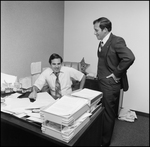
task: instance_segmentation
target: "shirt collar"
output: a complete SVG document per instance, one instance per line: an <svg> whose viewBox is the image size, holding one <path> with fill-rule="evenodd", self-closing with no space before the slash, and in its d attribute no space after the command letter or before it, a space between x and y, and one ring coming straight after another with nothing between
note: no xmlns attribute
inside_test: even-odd
<svg viewBox="0 0 150 147"><path fill-rule="evenodd" d="M103 38L102 43L103 41L103 45L106 43L110 36L111 32L110 32Z"/></svg>
<svg viewBox="0 0 150 147"><path fill-rule="evenodd" d="M64 72L62 67L61 66L60 73L63 73ZM51 68L50 75L54 74L53 70Z"/></svg>

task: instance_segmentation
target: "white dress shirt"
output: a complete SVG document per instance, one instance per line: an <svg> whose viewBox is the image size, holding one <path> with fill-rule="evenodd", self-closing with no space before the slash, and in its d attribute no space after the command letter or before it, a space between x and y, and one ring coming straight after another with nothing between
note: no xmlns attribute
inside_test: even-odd
<svg viewBox="0 0 150 147"><path fill-rule="evenodd" d="M70 94L72 91L72 87L71 89L72 83L71 77L72 78L73 78L78 81L82 81L81 80L84 74L81 72L71 67L62 66L60 72L59 76L59 80L61 87L61 93L62 97L64 95ZM53 96L55 93L55 83L56 77L51 68L48 68L44 70L35 82L34 86L38 87L40 91L42 89L46 82L49 85L50 91Z"/></svg>
<svg viewBox="0 0 150 147"><path fill-rule="evenodd" d="M103 42L102 46L104 46L105 42L106 43L110 36L111 32L110 32L103 38L102 42Z"/></svg>

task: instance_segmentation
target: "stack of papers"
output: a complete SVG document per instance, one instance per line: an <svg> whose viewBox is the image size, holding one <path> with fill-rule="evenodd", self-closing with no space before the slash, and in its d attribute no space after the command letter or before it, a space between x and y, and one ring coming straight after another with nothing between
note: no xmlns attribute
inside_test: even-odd
<svg viewBox="0 0 150 147"><path fill-rule="evenodd" d="M1 87L4 82L4 84L7 83L11 83L13 85L17 80L17 76L7 74L3 73L1 73Z"/></svg>
<svg viewBox="0 0 150 147"><path fill-rule="evenodd" d="M4 113L9 113L19 117L29 115L27 116L31 116L32 121L34 121L33 119L34 119L33 117L35 116L35 120L35 122L38 117L41 121L42 120L40 116L40 111L39 112L39 113L34 114L32 113L34 109L38 109L41 110L43 108L47 106L48 105L52 105L56 100L50 95L46 92L41 92L43 93L38 93L37 96L36 101L32 102L30 102L29 98L19 98L17 97L21 94L15 93L9 96L5 97L5 100L3 104L1 102L1 111L6 112ZM28 119L30 119L29 117Z"/></svg>
<svg viewBox="0 0 150 147"><path fill-rule="evenodd" d="M118 118L120 120L131 122L132 122L136 121L134 120L137 119L137 115L136 115L135 111L133 111L127 108L122 108L120 111Z"/></svg>
<svg viewBox="0 0 150 147"><path fill-rule="evenodd" d="M90 107L91 106L94 104L96 103L94 102L100 101L103 95L103 93L99 91L94 90L86 88L85 88L81 90L73 93L71 95L76 97L80 97L88 100L90 102L88 103Z"/></svg>
<svg viewBox="0 0 150 147"><path fill-rule="evenodd" d="M49 120L59 124L63 124L63 125L67 126L69 125L83 114L88 111L89 111L88 101L86 99L78 98L73 98L75 97L64 95L66 96L64 96L53 104L54 105L48 106L44 109L42 109L40 113L43 118L43 120Z"/></svg>
<svg viewBox="0 0 150 147"><path fill-rule="evenodd" d="M40 113L41 113L41 116L43 119L42 127L41 128L42 132L46 134L54 137L63 141L68 142L72 139L75 134L81 130L83 126L87 124L90 118L88 117L92 114L91 113L89 113L88 99L79 98L67 95L64 96L53 104L53 105L45 107Z"/></svg>
<svg viewBox="0 0 150 147"><path fill-rule="evenodd" d="M62 126L58 124L50 122L43 123L41 129L43 133L51 136L63 141L67 143L83 128L89 121L90 120L89 116L92 114L89 113L85 113L80 117L71 125L66 127L67 126Z"/></svg>
<svg viewBox="0 0 150 147"><path fill-rule="evenodd" d="M10 92L12 92L14 87L15 82L17 82L17 76L7 74L3 73L1 73L1 91Z"/></svg>

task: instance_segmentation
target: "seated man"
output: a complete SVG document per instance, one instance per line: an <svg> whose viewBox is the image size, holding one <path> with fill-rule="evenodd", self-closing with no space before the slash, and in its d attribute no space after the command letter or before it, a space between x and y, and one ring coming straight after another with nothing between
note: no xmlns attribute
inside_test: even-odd
<svg viewBox="0 0 150 147"><path fill-rule="evenodd" d="M29 98L32 99L36 100L37 95L37 91L38 92L42 89L46 82L48 84L50 91L51 96L55 98L55 99L60 98L64 95L66 95L72 93L72 78L80 82L79 90L80 89L82 89L84 85L85 81L85 75L81 72L71 67L62 66L63 59L62 58L62 57L55 53L51 55L49 59L49 63L51 68L48 68L44 70L35 82L33 86L33 91L30 93Z"/></svg>

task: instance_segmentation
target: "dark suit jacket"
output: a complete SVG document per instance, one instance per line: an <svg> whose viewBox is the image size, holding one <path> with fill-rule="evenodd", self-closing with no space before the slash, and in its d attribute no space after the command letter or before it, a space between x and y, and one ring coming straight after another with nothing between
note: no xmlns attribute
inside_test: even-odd
<svg viewBox="0 0 150 147"><path fill-rule="evenodd" d="M118 78L121 78L120 82L121 82L123 90L126 91L127 91L129 87L128 83L127 74L126 75L127 70L133 63L135 59L135 57L131 50L127 47L125 42L123 38L116 36L111 33L110 37L109 38L104 46L107 50L105 61L106 65L111 72L115 74L114 75Z"/></svg>

